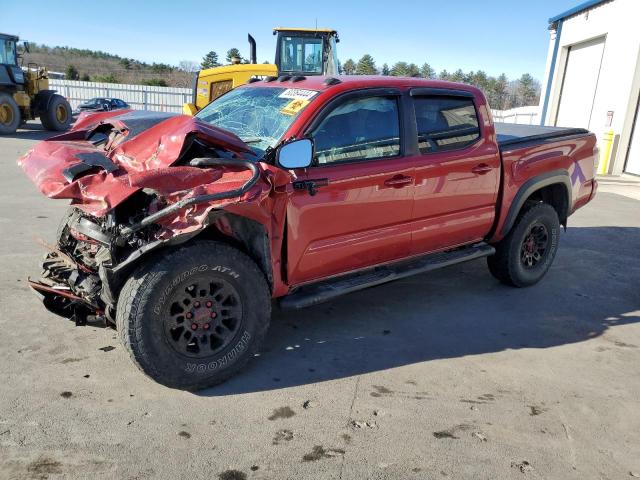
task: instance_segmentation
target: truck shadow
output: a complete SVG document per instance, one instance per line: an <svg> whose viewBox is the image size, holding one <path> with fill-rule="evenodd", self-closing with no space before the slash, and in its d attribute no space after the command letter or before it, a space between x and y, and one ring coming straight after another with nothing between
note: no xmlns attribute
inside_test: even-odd
<svg viewBox="0 0 640 480"><path fill-rule="evenodd" d="M403 280L343 297L333 302L295 312L274 311L272 324L262 354L251 362L248 368L223 385L199 392L202 396L217 396L271 390L337 379L439 359L456 358L515 349L542 349L586 341L601 336L613 326L640 322L640 297L636 280L640 277L640 228L622 227L571 228L561 238L561 246L551 271L541 283L530 288L518 289L503 286L492 278L482 260ZM599 348L636 348L640 346L612 340L607 336ZM609 253L615 244L615 254Z"/></svg>
<svg viewBox="0 0 640 480"><path fill-rule="evenodd" d="M29 122L19 128L15 133L11 134L0 135L0 139L5 138L9 138L27 140L44 140L64 132L51 131L45 130L43 126L38 122Z"/></svg>

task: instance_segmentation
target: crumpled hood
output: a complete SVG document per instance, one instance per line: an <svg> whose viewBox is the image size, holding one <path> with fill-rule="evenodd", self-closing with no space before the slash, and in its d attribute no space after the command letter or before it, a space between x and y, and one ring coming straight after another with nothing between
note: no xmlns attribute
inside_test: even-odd
<svg viewBox="0 0 640 480"><path fill-rule="evenodd" d="M223 168L204 169L186 166L172 167L194 138L211 147L237 158L251 159L253 154L250 148L234 134L189 116L155 112L121 110L114 112L81 114L72 130L39 143L18 160L18 164L43 194L51 198L68 199L91 215L102 216L141 188L158 190L165 195L174 195L179 192L189 195L195 191L223 191L247 180L250 174L246 171ZM97 145L91 142L98 133L109 135L108 142Z"/></svg>

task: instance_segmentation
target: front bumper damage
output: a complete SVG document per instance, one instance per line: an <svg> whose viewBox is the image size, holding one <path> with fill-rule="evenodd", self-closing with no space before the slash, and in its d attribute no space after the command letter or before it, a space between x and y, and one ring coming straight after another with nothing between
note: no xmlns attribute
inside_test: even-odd
<svg viewBox="0 0 640 480"><path fill-rule="evenodd" d="M29 280L29 284L41 297L46 308L81 325L95 320L114 325L118 290L142 258L162 248L186 242L220 219L226 208L244 202L256 205L264 202L272 188L275 174L269 165L256 162L251 156L251 150L237 137L188 117L163 117L155 123L146 117L147 129L141 127L139 119L127 120L132 114L126 113L113 120L100 115L100 122L87 125L87 119L78 122L72 131L40 143L17 162L43 193L51 198L71 198L73 207L61 226L56 246L48 246L41 280ZM96 131L102 135L96 140Z"/></svg>

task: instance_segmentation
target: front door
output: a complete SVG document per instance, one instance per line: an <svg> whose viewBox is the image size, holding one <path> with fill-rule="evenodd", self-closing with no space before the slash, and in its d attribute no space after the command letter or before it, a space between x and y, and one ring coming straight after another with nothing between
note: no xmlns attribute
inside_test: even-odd
<svg viewBox="0 0 640 480"><path fill-rule="evenodd" d="M500 172L500 156L495 142L483 136L475 105L473 96L461 91L440 95L433 92L422 96L417 88L411 94L415 113L418 141L418 150L415 158L415 201L413 213L413 233L411 254L419 254L478 241L485 237L493 225Z"/></svg>
<svg viewBox="0 0 640 480"><path fill-rule="evenodd" d="M289 285L295 285L408 256L410 248L411 232L410 222L413 199L413 169L408 160L404 158L400 130L400 107L399 95L356 92L339 98L323 110L308 135L314 140L314 163L298 181L314 181L317 188L308 190L298 189L291 195L287 213L287 268Z"/></svg>

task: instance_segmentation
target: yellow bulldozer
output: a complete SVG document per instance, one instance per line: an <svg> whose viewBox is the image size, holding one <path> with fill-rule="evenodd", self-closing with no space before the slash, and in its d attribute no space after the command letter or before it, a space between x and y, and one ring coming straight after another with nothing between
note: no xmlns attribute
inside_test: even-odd
<svg viewBox="0 0 640 480"><path fill-rule="evenodd" d="M49 90L48 71L35 64L29 64L24 68L18 64L18 54L17 47L19 40L17 36L0 33L0 134L13 134L19 126L32 119L39 117L43 125L47 130L58 131L66 130L70 125L72 120L72 112L69 103L63 96L56 94L54 90ZM23 49L28 53L28 43L24 42Z"/></svg>
<svg viewBox="0 0 640 480"><path fill-rule="evenodd" d="M216 98L230 90L247 82L252 78L276 77L281 76L337 75L339 71L336 45L339 41L337 31L330 29L314 29L277 27L272 31L277 37L275 64L257 64L256 43L252 36L248 35L250 47L250 63L240 63L201 70L195 74L194 78L192 103L183 104L183 113L193 115Z"/></svg>

